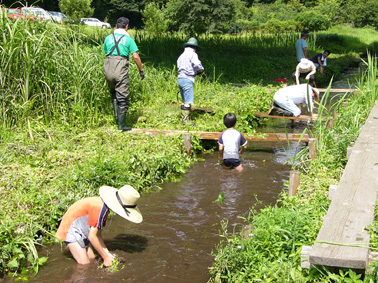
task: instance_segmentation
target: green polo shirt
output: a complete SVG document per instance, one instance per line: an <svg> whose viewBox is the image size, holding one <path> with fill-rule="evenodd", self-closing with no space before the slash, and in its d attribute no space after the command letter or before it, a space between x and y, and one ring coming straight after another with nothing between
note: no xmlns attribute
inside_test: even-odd
<svg viewBox="0 0 378 283"><path fill-rule="evenodd" d="M111 51L115 45L113 34L109 34L105 39L104 42L103 51L105 52L106 56L112 55L113 56L121 56L128 57L130 53L131 54L138 51L139 50L133 38L128 35L125 35L121 40L118 45L118 46L120 53L119 55L116 48L114 50L111 55L110 53ZM115 30L114 34L117 41L118 41L120 37L121 37L126 33L117 33L117 30Z"/></svg>

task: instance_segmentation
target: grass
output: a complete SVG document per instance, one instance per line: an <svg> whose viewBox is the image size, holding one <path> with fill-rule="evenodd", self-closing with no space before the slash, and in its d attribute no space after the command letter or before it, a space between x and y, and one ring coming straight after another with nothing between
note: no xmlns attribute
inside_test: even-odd
<svg viewBox="0 0 378 283"><path fill-rule="evenodd" d="M75 201L84 197L97 195L99 186L106 185L120 187L127 183L143 193L158 189L162 182L177 180L197 157L187 155L182 145L182 138L155 137L127 133L123 134L116 130L110 104L110 97L102 70L104 56L101 45L109 31L74 25L64 26L23 21L11 21L3 16L0 20L1 29L6 31L0 39L0 114L0 183L1 205L8 208L0 212L0 243L2 250L0 257L0 272L23 277L19 274L28 270L36 271L45 258L38 258L34 247L49 242L64 212ZM201 46L199 55L205 67L205 76L196 78L195 91L195 107L214 108L214 114L194 114L196 130L209 131L220 131L224 129L222 122L223 114L234 111L238 118L238 130L248 134L254 133L260 122L252 113L267 111L275 90L281 87L273 79L290 75L296 64L293 46L298 34L275 35L247 35L236 36L201 35L198 39ZM136 128L190 129L181 125L175 63L182 50L182 45L187 39L187 35L177 34L156 37L143 32L130 31L139 47L147 79L141 82L135 64L130 65L131 83L130 87L131 103L126 122ZM330 58L327 76L335 76L353 60L355 55L342 52ZM342 169L326 170L321 163L317 169L328 177L318 184L322 189L335 176L329 177L328 170L336 175ZM280 216L288 213L292 220L298 217L298 212L277 212L275 206L269 213ZM303 192L316 199L322 192L303 187ZM343 162L337 149L343 150L348 140L344 144L335 146L334 160ZM319 46L315 37L309 39L310 51L315 53ZM192 137L196 152L202 150L202 143L197 139ZM298 245L292 242L283 249L292 252ZM244 82L249 85L240 88L233 86L232 82ZM356 122L355 128L362 122L362 118ZM282 243L276 253L281 254ZM300 226L308 220L302 220Z"/></svg>

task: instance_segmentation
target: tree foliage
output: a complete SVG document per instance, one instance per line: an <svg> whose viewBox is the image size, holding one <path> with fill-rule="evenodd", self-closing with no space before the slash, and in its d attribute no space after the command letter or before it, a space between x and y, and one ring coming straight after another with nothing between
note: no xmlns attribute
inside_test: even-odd
<svg viewBox="0 0 378 283"><path fill-rule="evenodd" d="M157 34L161 34L167 31L168 29L169 20L166 19L161 9L159 4L154 2L151 2L146 5L144 10L142 11L143 21L145 25L145 30Z"/></svg>
<svg viewBox="0 0 378 283"><path fill-rule="evenodd" d="M197 1L185 0L172 0L167 5L167 16L171 21L171 29L197 34L208 32L213 33L220 33L227 32L230 28L231 23L235 13L235 6L233 0L201 0Z"/></svg>
<svg viewBox="0 0 378 283"><path fill-rule="evenodd" d="M59 4L60 10L72 19L78 21L83 17L89 17L93 15L94 10L91 6L92 0L60 0Z"/></svg>
<svg viewBox="0 0 378 283"><path fill-rule="evenodd" d="M143 8L143 4L142 1L138 0L130 0L126 1L122 0L110 0L110 8L108 14L109 22L113 25L115 25L116 21L119 17L125 17L129 18L131 27L135 26L140 27L142 24L142 20L141 22L142 17L140 12Z"/></svg>
<svg viewBox="0 0 378 283"><path fill-rule="evenodd" d="M303 29L307 29L313 31L325 30L328 29L331 25L331 19L326 15L324 15L315 10L311 10L307 11L304 11L299 14L296 18L296 20L300 22L299 28L302 30Z"/></svg>
<svg viewBox="0 0 378 283"><path fill-rule="evenodd" d="M277 3L269 4L256 4L251 7L251 9L253 12L253 19L258 21L261 23L265 23L268 21L273 19L283 21L294 20L298 12L297 8L293 6L290 4L285 4L281 2L275 2Z"/></svg>
<svg viewBox="0 0 378 283"><path fill-rule="evenodd" d="M52 0L17 0L2 0L2 5L15 7L35 5L48 10L58 10L58 2L60 10L77 21L82 17L93 16L101 20L108 19L110 24L115 25L117 18L124 16L130 18L130 28L145 28L156 33L167 31L182 31L194 34L209 33L237 33L245 31L259 31L263 25L266 31L276 32L279 30L292 31L294 22L296 31L306 28L312 31L324 30L336 25L344 23L349 23L357 27L371 26L378 29L378 18L376 13L378 6L378 0L200 0L194 1L184 0Z"/></svg>
<svg viewBox="0 0 378 283"><path fill-rule="evenodd" d="M378 28L378 19L377 15L378 7L378 1L374 0L349 0L344 7L345 11L345 16L346 20L353 24L357 27L371 26L377 28Z"/></svg>

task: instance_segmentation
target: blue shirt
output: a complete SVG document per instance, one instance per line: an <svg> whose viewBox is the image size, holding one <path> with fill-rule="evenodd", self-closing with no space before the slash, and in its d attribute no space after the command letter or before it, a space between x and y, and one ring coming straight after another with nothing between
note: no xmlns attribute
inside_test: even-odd
<svg viewBox="0 0 378 283"><path fill-rule="evenodd" d="M305 40L302 38L301 38L296 41L296 52L297 60L299 63L301 59L304 58L305 58L303 50L305 48L307 48L307 44Z"/></svg>

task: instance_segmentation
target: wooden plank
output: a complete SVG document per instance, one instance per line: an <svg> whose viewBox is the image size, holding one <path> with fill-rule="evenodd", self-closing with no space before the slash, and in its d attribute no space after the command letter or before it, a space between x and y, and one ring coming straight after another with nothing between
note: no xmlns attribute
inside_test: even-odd
<svg viewBox="0 0 378 283"><path fill-rule="evenodd" d="M339 93L354 92L358 92L358 89L342 88L331 88L330 91L330 93ZM241 83L233 83L230 85L240 87L248 86L251 86L251 84ZM316 88L320 91L319 92L323 93L327 91L327 88Z"/></svg>
<svg viewBox="0 0 378 283"><path fill-rule="evenodd" d="M210 113L214 113L214 109L210 108L203 108L191 107L191 110L194 111L201 112ZM175 108L178 109L182 106L180 105L167 105L167 107L171 108Z"/></svg>
<svg viewBox="0 0 378 283"><path fill-rule="evenodd" d="M378 194L378 144L377 140L378 126L378 103L376 103L362 129L353 149L341 179L333 196L330 206L318 235L317 239L310 253L309 259L311 264L316 265L329 266L342 268L365 269L368 267L368 263L370 236L364 228L373 223L375 206Z"/></svg>
<svg viewBox="0 0 378 283"><path fill-rule="evenodd" d="M288 140L293 142L297 142L299 141L304 142L308 142L309 138L308 134L303 135L302 139L300 139L301 135L302 134L298 134L288 133L286 137L286 133L262 133L254 134L246 133L248 134L243 134L248 141L261 141L274 142L283 141L283 142ZM187 133L194 134L198 134L201 139L208 140L218 140L220 132L209 132L193 131L171 130L144 129L136 129L134 128L130 131L125 133L145 133L153 135L160 135L173 136L179 134L183 134Z"/></svg>
<svg viewBox="0 0 378 283"><path fill-rule="evenodd" d="M255 117L264 118L270 118L283 119L298 120L303 121L316 120L318 116L316 115L318 114L313 114L312 117L308 115L301 115L297 117L291 116L280 116L270 115L266 113L255 112L254 115Z"/></svg>
<svg viewBox="0 0 378 283"><path fill-rule="evenodd" d="M332 93L341 93L354 92L358 92L358 89L351 89L347 88L337 89L333 89L331 88L329 92ZM316 88L320 91L319 92L323 93L327 91L327 88Z"/></svg>
<svg viewBox="0 0 378 283"><path fill-rule="evenodd" d="M198 108L192 107L192 111L203 112L209 113L213 113L215 111L211 108Z"/></svg>
<svg viewBox="0 0 378 283"><path fill-rule="evenodd" d="M235 86L241 87L250 85L251 84L241 83L233 83L230 85Z"/></svg>

